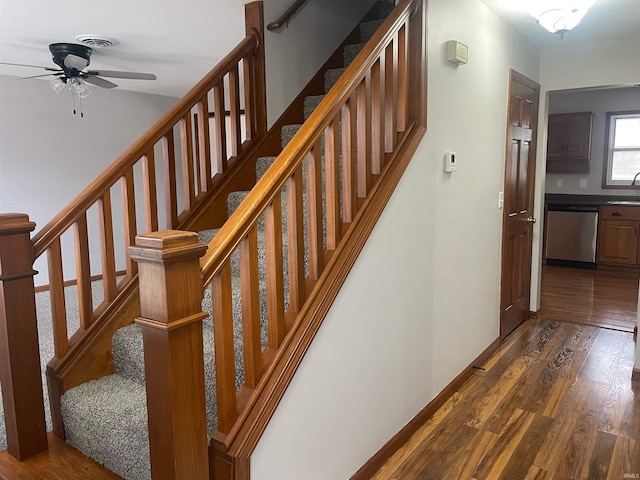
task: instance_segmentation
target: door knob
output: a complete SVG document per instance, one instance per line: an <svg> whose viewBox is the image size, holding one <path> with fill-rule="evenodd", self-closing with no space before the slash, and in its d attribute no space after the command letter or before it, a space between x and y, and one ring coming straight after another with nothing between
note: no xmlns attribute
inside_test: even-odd
<svg viewBox="0 0 640 480"><path fill-rule="evenodd" d="M527 217L526 220L528 223L535 224L536 222L536 218L529 216L531 217Z"/></svg>

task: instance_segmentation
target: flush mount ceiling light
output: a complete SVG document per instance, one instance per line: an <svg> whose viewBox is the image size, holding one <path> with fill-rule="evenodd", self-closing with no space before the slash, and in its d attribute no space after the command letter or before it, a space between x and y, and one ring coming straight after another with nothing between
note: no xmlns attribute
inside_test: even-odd
<svg viewBox="0 0 640 480"><path fill-rule="evenodd" d="M562 39L566 32L576 27L581 21L593 3L593 0L555 0L553 1L541 1L536 3L530 10L531 15L535 17L540 25L551 33L558 33Z"/></svg>

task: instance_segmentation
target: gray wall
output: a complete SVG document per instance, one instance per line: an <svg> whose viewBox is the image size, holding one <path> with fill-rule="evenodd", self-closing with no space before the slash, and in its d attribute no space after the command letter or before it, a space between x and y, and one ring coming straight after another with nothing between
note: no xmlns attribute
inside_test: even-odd
<svg viewBox="0 0 640 480"><path fill-rule="evenodd" d="M375 2L375 0L308 0L299 10L288 25L274 32L266 30L265 35L268 125L272 125L347 36ZM264 5L265 20L267 24L276 20L292 4L291 0L267 0Z"/></svg>
<svg viewBox="0 0 640 480"><path fill-rule="evenodd" d="M631 189L602 189L603 162L606 156L605 150L606 124L606 113L612 111L640 110L640 87L628 87L626 88L611 88L605 89L550 92L549 97L549 114L560 113L583 112L589 111L594 112L592 128L590 172L586 174L546 174L546 193L575 194L633 195L638 191ZM587 183L586 188L580 188L580 179L586 179ZM562 186L557 186L560 179Z"/></svg>
<svg viewBox="0 0 640 480"><path fill-rule="evenodd" d="M19 80L14 77L0 76L0 212L14 212L27 213L36 224L36 231L43 227L79 193L86 187L148 128L176 102L175 98L121 91L93 88L92 94L84 100L84 118L72 114L72 97L66 90L56 95L45 80ZM65 278L75 278L75 264L70 246L72 235L65 235L63 257L65 267ZM45 261L36 263L36 269L42 272L36 279L37 284L48 283ZM101 273L97 247L92 260L92 274ZM114 214L119 215L119 188L112 192L114 199ZM116 242L122 244L122 229L115 223ZM119 258L122 259L123 248L118 248ZM92 243L98 242L92 236Z"/></svg>

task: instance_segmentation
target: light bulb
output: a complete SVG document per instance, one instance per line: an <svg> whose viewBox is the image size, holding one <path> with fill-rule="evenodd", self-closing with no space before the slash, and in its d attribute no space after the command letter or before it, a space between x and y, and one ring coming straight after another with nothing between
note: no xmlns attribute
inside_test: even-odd
<svg viewBox="0 0 640 480"><path fill-rule="evenodd" d="M55 77L49 81L50 87L58 94L64 89L65 85L65 84L59 77Z"/></svg>

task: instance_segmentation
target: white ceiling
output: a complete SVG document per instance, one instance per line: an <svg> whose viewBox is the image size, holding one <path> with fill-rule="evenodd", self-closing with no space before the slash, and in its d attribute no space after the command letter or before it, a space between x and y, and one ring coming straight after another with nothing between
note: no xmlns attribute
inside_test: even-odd
<svg viewBox="0 0 640 480"><path fill-rule="evenodd" d="M180 97L228 53L244 36L244 4L251 0L43 0L0 0L0 61L54 67L48 45L55 42L75 42L75 35L86 34L108 36L119 40L119 45L105 49L93 49L90 68L155 73L158 79L154 81L112 79L121 89ZM0 75L28 76L47 73L38 69L0 65Z"/></svg>
<svg viewBox="0 0 640 480"><path fill-rule="evenodd" d="M583 19L580 25L565 34L562 40L558 34L550 33L540 26L521 6L525 4L530 4L537 0L480 0L497 14L511 24L524 36L540 48L572 45L612 40L631 37L638 37L640 43L640 0L596 0Z"/></svg>
<svg viewBox="0 0 640 480"><path fill-rule="evenodd" d="M121 89L180 97L244 37L244 4L251 0L23 0L0 0L0 61L48 66L53 65L47 45L56 42L75 42L75 36L81 34L104 35L119 40L119 44L106 50L94 49L90 68L154 73L159 78L155 81L142 81L114 79ZM522 4L524 0L480 0L512 25L523 35L540 48L636 36L640 37L640 0L596 0L581 24L562 39L557 35L548 33L525 11L514 9L515 5ZM0 74L21 77L46 73L38 69L0 65Z"/></svg>

